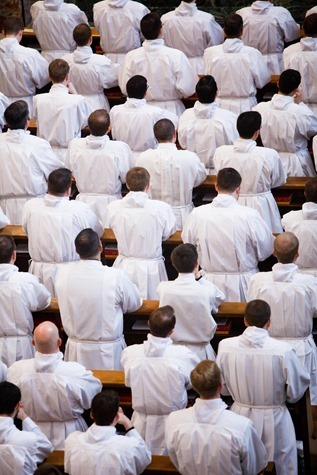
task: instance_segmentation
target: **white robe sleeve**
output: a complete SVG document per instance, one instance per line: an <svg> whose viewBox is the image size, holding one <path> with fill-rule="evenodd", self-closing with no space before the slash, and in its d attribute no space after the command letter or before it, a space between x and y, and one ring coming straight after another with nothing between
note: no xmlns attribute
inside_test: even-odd
<svg viewBox="0 0 317 475"><path fill-rule="evenodd" d="M253 244L254 248L256 251L258 261L262 261L271 256L273 252L273 247L274 237L270 230L263 219L261 217L258 212L256 212L252 221L250 221L250 234Z"/></svg>
<svg viewBox="0 0 317 475"><path fill-rule="evenodd" d="M6 381L7 379L7 367L4 363L0 361L0 382Z"/></svg>
<svg viewBox="0 0 317 475"><path fill-rule="evenodd" d="M80 389L79 394L80 396L78 402L81 407L88 410L91 406L91 401L95 395L102 391L102 385L99 379L94 377L92 371L85 369L82 365L78 363L72 362L71 377L74 378L74 381L77 380L77 383Z"/></svg>
<svg viewBox="0 0 317 475"><path fill-rule="evenodd" d="M286 42L290 42L295 40L299 38L300 36L300 25L296 23L294 19L289 11L285 9L277 18L278 23L284 34L284 41Z"/></svg>
<svg viewBox="0 0 317 475"><path fill-rule="evenodd" d="M251 61L250 63L251 69L251 73L256 87L259 88L263 88L270 80L271 76L266 64L261 53L255 49L252 56L254 56Z"/></svg>
<svg viewBox="0 0 317 475"><path fill-rule="evenodd" d="M164 241L170 237L176 230L177 229L175 216L172 210L171 206L166 204L166 210L164 214L163 218L165 221L164 229L162 235L162 240Z"/></svg>
<svg viewBox="0 0 317 475"><path fill-rule="evenodd" d="M1 208L0 206L0 229L1 229L7 225L11 224L9 219L4 213Z"/></svg>
<svg viewBox="0 0 317 475"><path fill-rule="evenodd" d="M140 308L142 304L142 300L141 295L138 289L122 271L118 269L120 273L118 277L118 284L116 288L116 304L122 307L123 314L130 312L132 312Z"/></svg>
<svg viewBox="0 0 317 475"><path fill-rule="evenodd" d="M298 358L293 350L286 353L284 357L284 365L287 376L286 381L286 400L291 403L297 402L304 394L309 385L310 379L309 375L301 364Z"/></svg>
<svg viewBox="0 0 317 475"><path fill-rule="evenodd" d="M22 423L22 427L23 431L31 432L33 434L34 438L33 446L34 454L33 453L34 460L37 464L43 461L49 454L53 452L54 449L52 444L42 432L40 429L30 417L27 417Z"/></svg>
<svg viewBox="0 0 317 475"><path fill-rule="evenodd" d="M219 305L225 300L225 294L217 287L205 278L201 277L198 282L199 284L208 288L210 297L210 304L211 312L213 313L217 313Z"/></svg>
<svg viewBox="0 0 317 475"><path fill-rule="evenodd" d="M44 285L39 282L38 278L34 275L26 274L28 278L28 281L25 280L26 299L27 299L29 303L29 307L31 311L38 311L43 309L49 306L51 302L51 295Z"/></svg>
<svg viewBox="0 0 317 475"><path fill-rule="evenodd" d="M266 449L257 433L253 423L250 421L246 428L245 433L245 437L241 460L242 473L248 475L253 475L262 471L266 466L268 462L268 457Z"/></svg>
<svg viewBox="0 0 317 475"><path fill-rule="evenodd" d="M198 156L196 157L197 159L197 168L195 180L193 186L196 187L200 185L206 178L207 176L207 172L204 164L200 161Z"/></svg>
<svg viewBox="0 0 317 475"><path fill-rule="evenodd" d="M149 448L145 442L136 429L132 429L124 436L129 438L133 438L135 442L133 449L133 453L135 462L136 474L142 474L146 468L151 462L152 457ZM129 466L121 473L130 473L131 467Z"/></svg>

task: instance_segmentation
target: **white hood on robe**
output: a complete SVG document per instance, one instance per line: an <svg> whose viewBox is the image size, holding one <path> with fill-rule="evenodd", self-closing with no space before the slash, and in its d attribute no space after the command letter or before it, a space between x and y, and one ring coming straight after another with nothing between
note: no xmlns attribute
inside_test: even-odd
<svg viewBox="0 0 317 475"><path fill-rule="evenodd" d="M5 38L0 41L0 50L4 52L5 53L12 53L19 45L19 43L16 38Z"/></svg>
<svg viewBox="0 0 317 475"><path fill-rule="evenodd" d="M45 9L48 10L56 11L59 10L60 6L64 3L64 0L44 0L43 4Z"/></svg>
<svg viewBox="0 0 317 475"><path fill-rule="evenodd" d="M247 139L239 138L234 142L234 150L235 152L248 153L255 149L256 147L257 146L255 141L251 139Z"/></svg>
<svg viewBox="0 0 317 475"><path fill-rule="evenodd" d="M305 37L300 40L300 44L302 49L302 51L317 51L317 38L309 37Z"/></svg>
<svg viewBox="0 0 317 475"><path fill-rule="evenodd" d="M165 351L167 347L173 344L172 339L168 337L164 338L156 337L150 334L147 335L147 339L148 340L143 343L144 347L144 353L146 357L159 357L163 356Z"/></svg>
<svg viewBox="0 0 317 475"><path fill-rule="evenodd" d="M128 1L129 0L108 0L108 2L107 2L110 7L118 8L122 8Z"/></svg>
<svg viewBox="0 0 317 475"><path fill-rule="evenodd" d="M54 373L58 364L63 358L63 353L59 352L51 354L43 354L37 351L35 353L34 364L34 368L36 372L43 373Z"/></svg>
<svg viewBox="0 0 317 475"><path fill-rule="evenodd" d="M108 136L109 135L99 136L98 136L88 135L85 140L86 148L91 149L95 149L95 150L99 149L103 149L108 144L110 140Z"/></svg>
<svg viewBox="0 0 317 475"><path fill-rule="evenodd" d="M207 104L202 103L198 101L196 101L193 108L195 117L198 119L208 119L212 118L215 112L219 107L218 106L215 102Z"/></svg>
<svg viewBox="0 0 317 475"><path fill-rule="evenodd" d="M164 46L164 39L160 38L158 38L154 40L145 40L142 45L146 52L151 52L155 51L158 47L163 46Z"/></svg>
<svg viewBox="0 0 317 475"><path fill-rule="evenodd" d="M77 47L73 54L73 58L75 63L80 63L84 64L88 63L89 60L93 53L93 52L90 46L86 46L82 47Z"/></svg>
<svg viewBox="0 0 317 475"><path fill-rule="evenodd" d="M30 135L30 131L22 129L13 130L9 129L8 130L6 136L7 141L11 143L17 143L21 144L24 140L27 135Z"/></svg>
<svg viewBox="0 0 317 475"><path fill-rule="evenodd" d="M144 208L146 203L149 199L147 193L145 192L135 192L131 191L122 199L122 201L124 200L125 207L130 208Z"/></svg>
<svg viewBox="0 0 317 475"><path fill-rule="evenodd" d="M194 16L194 15L198 10L196 3L189 3L191 4L182 1L179 6L175 9L175 15L180 16Z"/></svg>
<svg viewBox="0 0 317 475"><path fill-rule="evenodd" d="M295 264L291 263L287 264L277 263L272 268L272 273L273 279L274 281L283 282L289 282L293 281L294 277L298 272L298 266Z"/></svg>
<svg viewBox="0 0 317 475"><path fill-rule="evenodd" d="M281 94L274 94L272 98L271 103L273 109L282 110L286 110L291 103L294 103L294 98L290 96L286 96Z"/></svg>
<svg viewBox="0 0 317 475"><path fill-rule="evenodd" d="M19 271L18 267L12 264L7 263L5 264L0 264L0 281L8 281L13 275Z"/></svg>
<svg viewBox="0 0 317 475"><path fill-rule="evenodd" d="M16 428L15 428L12 417L0 417L0 425L1 429L0 434L0 446L1 444L5 444L8 442L6 441L10 439L10 433L14 432Z"/></svg>
<svg viewBox="0 0 317 475"><path fill-rule="evenodd" d="M69 199L68 197L64 197L56 196L50 194L46 194L43 199L44 199L44 202L45 206L54 207L59 205L63 200L68 201L69 201Z"/></svg>
<svg viewBox="0 0 317 475"><path fill-rule="evenodd" d="M312 202L305 202L302 207L302 211L304 219L311 220L317 220L317 204Z"/></svg>
<svg viewBox="0 0 317 475"><path fill-rule="evenodd" d="M217 424L219 420L220 420L224 410L226 410L227 406L220 398L209 400L204 400L197 398L193 407L195 414L197 422L205 423L207 420L209 424Z"/></svg>
<svg viewBox="0 0 317 475"><path fill-rule="evenodd" d="M240 52L244 45L243 41L241 39L237 38L227 38L224 42L222 46L225 53L238 53Z"/></svg>
<svg viewBox="0 0 317 475"><path fill-rule="evenodd" d="M99 426L94 423L93 425L89 427L85 434L85 440L88 444L105 443L105 442L116 434L116 430L115 427L111 426Z"/></svg>
<svg viewBox="0 0 317 475"><path fill-rule="evenodd" d="M236 199L230 195L224 194L218 194L213 200L211 204L211 206L216 207L222 207L226 208L228 207L239 206Z"/></svg>
<svg viewBox="0 0 317 475"><path fill-rule="evenodd" d="M128 97L124 105L125 107L129 108L133 108L138 109L136 108L141 108L146 105L146 99L142 99L130 98Z"/></svg>
<svg viewBox="0 0 317 475"><path fill-rule="evenodd" d="M270 338L267 330L253 326L250 326L246 328L246 329L243 333L239 339L239 343L242 348L251 348L253 347L262 348L264 345L266 338Z"/></svg>
<svg viewBox="0 0 317 475"><path fill-rule="evenodd" d="M267 1L256 1L252 3L251 7L252 9L252 13L257 14L267 14L269 9L274 7L274 6L271 2Z"/></svg>

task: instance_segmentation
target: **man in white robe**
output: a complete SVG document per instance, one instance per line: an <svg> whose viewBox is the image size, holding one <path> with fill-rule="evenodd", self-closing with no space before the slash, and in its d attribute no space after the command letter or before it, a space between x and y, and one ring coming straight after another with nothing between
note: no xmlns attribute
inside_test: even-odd
<svg viewBox="0 0 317 475"><path fill-rule="evenodd" d="M223 383L222 394L226 395L230 394L234 401L231 410L252 420L258 433L268 452L268 459L275 462L277 475L297 475L297 455L295 431L291 417L286 406L286 402L295 403L303 396L309 384L309 375L301 365L291 346L287 343L270 337L268 331L270 324L270 307L268 303L262 300L253 300L247 304L245 314L245 324L247 328L241 336L225 339L220 342L218 349L217 363L221 371Z"/></svg>
<svg viewBox="0 0 317 475"><path fill-rule="evenodd" d="M75 26L81 23L89 23L86 14L82 11L73 3L64 3L64 0L45 0L35 2L31 7L30 11L32 18L32 26L41 47L41 53L45 59L49 62L75 50L76 45L72 36L72 32Z"/></svg>
<svg viewBox="0 0 317 475"><path fill-rule="evenodd" d="M25 272L19 272L18 268L14 265L16 258L16 247L13 239L9 236L0 236L0 360L9 366L19 359L32 358L34 354L32 343L32 334L34 325L32 312L41 310L49 306L51 299L50 294L46 288L38 281L37 277Z"/></svg>
<svg viewBox="0 0 317 475"><path fill-rule="evenodd" d="M147 336L147 340L142 344L129 346L123 351L121 360L125 375L125 385L131 387L133 412L132 423L148 445L152 453L156 455L166 455L166 446L164 433L166 417L173 411L185 408L187 404L187 393L186 389L189 385L189 374L199 361L199 357L183 345L174 345L171 337L176 321L173 308L168 305L157 309L151 313L148 323L150 332Z"/></svg>
<svg viewBox="0 0 317 475"><path fill-rule="evenodd" d="M245 7L235 12L243 17L243 28L242 41L247 45L258 49L262 54L271 74L278 75L284 70L282 56L285 42L291 42L300 37L300 25L296 23L291 14L287 9L280 6L274 6L271 0L269 1L257 0L252 3L250 7Z"/></svg>
<svg viewBox="0 0 317 475"><path fill-rule="evenodd" d="M218 96L218 102L221 107L232 111L238 114L245 111L251 110L257 103L256 97L257 88L263 88L270 80L270 73L266 65L262 55L258 50L249 46L245 46L241 38L243 31L243 21L241 16L236 14L232 14L225 18L224 27L225 41L222 45L214 46L206 49L204 55L205 73L210 74L214 77L219 87Z"/></svg>
<svg viewBox="0 0 317 475"><path fill-rule="evenodd" d="M195 153L185 150L178 150L176 146L176 130L172 122L168 119L160 119L154 126L154 134L158 143L157 148L148 150L140 155L136 161L136 165L147 169L151 178L151 185L148 191L149 197L153 199L163 201L172 207L176 220L176 225L178 230L182 230L186 222L188 216L194 207L192 200L192 191L194 187L198 186L206 179L207 173L206 168Z"/></svg>
<svg viewBox="0 0 317 475"><path fill-rule="evenodd" d="M1 360L0 363L0 383L7 380L7 367Z"/></svg>
<svg viewBox="0 0 317 475"><path fill-rule="evenodd" d="M58 159L52 150L49 143L41 138L31 135L27 129L29 125L29 111L27 103L22 99L11 104L5 111L5 119L8 125L8 131L0 136L0 173L1 177L0 188L0 204L5 213L13 225L21 225L22 221L22 212L24 204L33 197L40 196L44 196L47 190L47 179L50 172L62 166L62 162Z"/></svg>
<svg viewBox="0 0 317 475"><path fill-rule="evenodd" d="M128 52L141 46L141 41L140 22L143 17L149 13L149 9L139 1L125 0L105 0L93 4L93 17L95 26L100 34L100 45L106 56L113 61L122 65Z"/></svg>
<svg viewBox="0 0 317 475"><path fill-rule="evenodd" d="M8 106L9 106L10 102L8 98L3 94L0 91L0 134L1 134L3 126L5 125L4 114L5 111Z"/></svg>
<svg viewBox="0 0 317 475"><path fill-rule="evenodd" d="M126 177L126 183L129 193L121 200L117 200L110 203L107 208L109 226L114 232L118 245L118 255L113 266L122 269L137 287L144 299L156 299L156 289L161 280L168 280L162 252L162 242L172 235L176 229L176 223L172 208L169 204L156 200L151 200L148 195L150 183L150 176L147 170L141 167L135 167L129 171Z"/></svg>
<svg viewBox="0 0 317 475"><path fill-rule="evenodd" d="M35 198L28 201L24 206L22 218L23 229L28 236L28 247L31 258L29 272L37 276L50 292L55 297L55 289L54 285L56 273L58 268L69 262L80 259L75 249L74 239L83 228L92 227L100 237L103 233L103 228L96 216L86 204L79 201L69 200L71 189L71 170L62 168L51 172L48 178L48 193L42 198Z"/></svg>
<svg viewBox="0 0 317 475"><path fill-rule="evenodd" d="M33 97L36 93L36 88L40 89L49 83L48 68L49 64L40 54L35 48L28 48L24 47L19 44L22 38L24 26L22 21L16 17L8 17L3 24L5 36L0 42L0 91L7 96L9 102L13 102L19 99L25 100L28 104L31 116L33 109Z"/></svg>
<svg viewBox="0 0 317 475"><path fill-rule="evenodd" d="M68 337L65 353L65 361L77 361L89 368L98 369L110 369L121 370L120 362L122 350L126 345L123 334L123 313L135 311L141 306L142 300L139 292L136 287L121 270L107 267L102 265L100 260L101 244L97 234L90 229L85 229L76 237L75 245L81 260L63 267L59 270L56 281L56 290L63 327Z"/></svg>
<svg viewBox="0 0 317 475"><path fill-rule="evenodd" d="M274 242L274 254L279 262L273 266L272 272L262 272L251 278L248 290L248 299L263 299L271 306L271 323L268 335L279 340L285 339L295 351L302 365L310 376L310 396L312 405L317 405L317 349L312 335L313 319L317 314L317 281L316 277L299 272L296 263L298 256L299 241L294 234L287 232L278 235Z"/></svg>
<svg viewBox="0 0 317 475"><path fill-rule="evenodd" d="M119 85L123 93L126 93L126 85L128 80L133 76L137 74L141 74L147 79L149 87L147 94L147 99L149 104L164 108L180 116L185 109L181 99L193 95L197 77L184 53L176 49L170 48L164 45L164 41L162 37L162 24L158 13L149 13L142 18L141 23L141 29L142 33L145 38L142 47L128 53L119 76Z"/></svg>
<svg viewBox="0 0 317 475"><path fill-rule="evenodd" d="M226 168L218 171L216 188L218 195L211 204L201 206L194 209L188 218L182 233L182 240L197 246L200 265L206 278L216 285L225 295L227 301L245 301L248 283L252 275L258 271L258 261L266 260L273 252L273 236L270 230L257 211L251 208L239 205L237 201L240 193L241 176L234 168Z"/></svg>
<svg viewBox="0 0 317 475"><path fill-rule="evenodd" d="M188 243L182 244L173 249L171 256L171 262L179 274L175 280L166 282L161 282L157 289L157 293L160 306L169 305L173 307L176 318L176 325L171 336L174 344L184 345L197 355L200 360L209 359L215 359L215 353L210 343L216 331L217 325L211 313L217 313L219 305L225 300L225 295L214 285L199 273L198 253L194 245Z"/></svg>
<svg viewBox="0 0 317 475"><path fill-rule="evenodd" d="M110 110L109 102L104 93L104 89L108 89L112 87L118 86L118 80L119 64L112 63L110 59L100 54L94 54L91 47L92 41L92 36L91 29L87 23L80 23L74 28L73 37L77 46L74 52L62 57L70 65L69 78L78 93L84 96L89 107L90 112L100 109Z"/></svg>
<svg viewBox="0 0 317 475"><path fill-rule="evenodd" d="M37 467L37 464L43 461L53 451L53 447L51 443L40 429L26 413L24 409L24 405L21 399L21 390L15 385L7 381L0 383L0 470L2 474L25 475L33 474ZM22 421L22 432L14 424L15 417ZM3 449L7 452L3 455ZM20 471L14 470L19 468Z"/></svg>
<svg viewBox="0 0 317 475"><path fill-rule="evenodd" d="M70 433L79 430L83 432L88 428L82 416L84 409L89 409L93 397L101 390L102 386L99 380L93 376L92 372L87 370L79 363L63 361L63 355L59 350L61 343L57 326L51 322L47 321L40 324L35 328L33 344L36 350L34 358L21 360L11 365L8 371L7 379L18 386L22 393L26 410L51 442L56 450L63 450L65 440Z"/></svg>
<svg viewBox="0 0 317 475"><path fill-rule="evenodd" d="M95 396L92 402L90 416L94 423L85 433L75 432L68 437L65 443L65 469L69 475L88 475L86 474L102 475L109 473L116 475L128 474L139 475L144 472L147 466L151 461L151 453L147 445L119 406L119 396L113 391L103 391ZM122 425L126 431L124 436L116 433L116 424Z"/></svg>
<svg viewBox="0 0 317 475"><path fill-rule="evenodd" d="M237 124L237 129L239 133L239 138L235 141L233 145L225 145L218 148L215 153L214 158L215 171L217 172L221 169L227 167L235 168L240 174L242 178L241 189L238 202L242 205L256 209L273 233L278 233L282 232L281 218L277 204L271 192L271 188L283 185L286 180L282 163L278 154L275 150L268 148L257 146L256 141L260 135L261 121L261 114L255 111L248 111L243 113L238 117Z"/></svg>
<svg viewBox="0 0 317 475"><path fill-rule="evenodd" d="M214 165L213 158L216 150L219 146L226 145L231 145L238 137L238 133L236 127L237 115L230 111L220 108L216 101L217 91L217 84L212 76L207 75L200 78L196 86L196 92L198 99L195 103L193 108L189 108L181 115L178 128L178 140L181 147L196 153L204 164L209 174L214 174Z"/></svg>
<svg viewBox="0 0 317 475"><path fill-rule="evenodd" d="M133 157L130 148L125 142L110 140L108 134L111 128L109 114L105 109L93 111L88 118L88 126L91 134L84 138L75 138L70 142L66 158L66 165L71 171L76 180L76 184L79 194L75 199L86 202L101 222L104 228L109 227L106 217L106 207L112 201L122 198L121 191L122 185L126 180L126 174L133 165Z"/></svg>
<svg viewBox="0 0 317 475"><path fill-rule="evenodd" d="M199 363L190 375L191 383L200 396L192 407L174 412L167 418L165 436L170 458L182 475L208 475L212 473L220 475L229 475L236 474L255 475L265 468L268 460L266 450L259 437L252 422L246 418L226 410L227 406L221 399L220 392L222 388L220 371L215 362L206 360Z"/></svg>
<svg viewBox="0 0 317 475"><path fill-rule="evenodd" d="M163 35L166 46L178 49L186 55L196 74L200 75L204 74L204 65L203 58L204 50L208 47L220 44L224 42L224 36L222 28L215 20L214 16L197 8L196 1L192 0L183 0L176 9L165 14L161 18L163 25Z"/></svg>
<svg viewBox="0 0 317 475"><path fill-rule="evenodd" d="M279 153L286 176L315 176L316 174L308 149L308 140L317 133L317 116L302 102L299 87L301 80L301 76L299 72L292 69L287 69L281 74L279 80L279 92L273 95L272 100L267 102L262 102L253 109L259 112L262 117L261 139L264 146L272 148Z"/></svg>

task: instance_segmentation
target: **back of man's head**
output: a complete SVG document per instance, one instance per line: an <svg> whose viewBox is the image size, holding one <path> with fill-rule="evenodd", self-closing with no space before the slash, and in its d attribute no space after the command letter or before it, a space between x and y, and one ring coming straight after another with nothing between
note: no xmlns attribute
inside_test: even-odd
<svg viewBox="0 0 317 475"><path fill-rule="evenodd" d="M0 415L4 415L11 416L13 413L17 404L21 401L21 393L20 389L16 385L6 381L0 383Z"/></svg>
<svg viewBox="0 0 317 475"><path fill-rule="evenodd" d="M49 65L49 76L52 82L55 83L62 83L66 78L68 74L70 69L69 65L65 60L61 59L54 59Z"/></svg>
<svg viewBox="0 0 317 475"><path fill-rule="evenodd" d="M81 23L76 26L73 31L73 38L77 46L82 47L87 45L92 35L91 30L88 24L84 23Z"/></svg>
<svg viewBox="0 0 317 475"><path fill-rule="evenodd" d="M171 260L174 267L179 273L192 273L194 270L198 260L198 255L196 247L193 244L187 243L181 244L174 248L171 254Z"/></svg>
<svg viewBox="0 0 317 475"><path fill-rule="evenodd" d="M45 321L40 324L35 328L33 342L34 340L34 345L37 351L43 354L51 354L59 352L59 347L61 343L61 340L59 336L59 332L57 326L53 323L49 321Z"/></svg>
<svg viewBox="0 0 317 475"><path fill-rule="evenodd" d="M305 18L303 24L303 28L305 35L306 36L310 37L314 37L317 36L317 13L313 13Z"/></svg>
<svg viewBox="0 0 317 475"><path fill-rule="evenodd" d="M16 36L19 32L24 30L24 25L20 18L13 16L12 16L5 19L4 18L3 25L4 34L5 36L10 35L14 35Z"/></svg>
<svg viewBox="0 0 317 475"><path fill-rule="evenodd" d="M175 327L176 319L174 312L174 310L170 305L166 305L155 310L150 314L148 323L150 331L152 335L157 337L166 338L171 332Z"/></svg>
<svg viewBox="0 0 317 475"><path fill-rule="evenodd" d="M46 464L46 463L37 468L37 469L34 473L34 475L62 475L62 472L55 466L50 464Z"/></svg>
<svg viewBox="0 0 317 475"><path fill-rule="evenodd" d="M306 201L309 202L317 203L317 177L313 177L308 180L305 185L305 193Z"/></svg>
<svg viewBox="0 0 317 475"><path fill-rule="evenodd" d="M175 128L175 127L172 121L168 119L160 119L159 121L155 123L154 128L153 127L155 137L159 143L168 142L172 142L174 138Z"/></svg>
<svg viewBox="0 0 317 475"><path fill-rule="evenodd" d="M269 304L263 300L257 299L251 301L247 303L245 311L245 320L249 326L254 326L259 328L263 328L267 323L270 319L271 312Z"/></svg>
<svg viewBox="0 0 317 475"><path fill-rule="evenodd" d="M29 116L29 110L27 102L23 100L19 100L10 104L6 109L4 115L5 120L8 126L12 130L25 129Z"/></svg>
<svg viewBox="0 0 317 475"><path fill-rule="evenodd" d="M4 236L0 236L0 264L5 264L10 262L12 258L13 254L13 253L16 249L16 246L14 241L12 237L3 235Z"/></svg>
<svg viewBox="0 0 317 475"><path fill-rule="evenodd" d="M237 129L240 137L246 139L250 139L254 136L255 132L259 131L261 127L261 123L262 121L260 112L255 111L248 111L240 114L237 120Z"/></svg>
<svg viewBox="0 0 317 475"><path fill-rule="evenodd" d="M299 71L292 69L288 69L284 71L280 74L278 85L279 90L282 94L287 95L291 94L294 90L298 88L301 82L301 75Z"/></svg>
<svg viewBox="0 0 317 475"><path fill-rule="evenodd" d="M289 232L279 234L274 241L274 254L280 263L285 264L293 263L296 258L298 254L299 242L297 238L293 233Z"/></svg>
<svg viewBox="0 0 317 475"><path fill-rule="evenodd" d="M158 38L159 37L162 26L161 20L159 15L156 13L149 13L142 18L140 24L141 31L143 35L146 40L153 40Z"/></svg>
<svg viewBox="0 0 317 475"><path fill-rule="evenodd" d="M99 109L91 113L88 119L88 125L90 132L93 136L102 136L106 135L109 129L110 125L110 117L107 111L103 109Z"/></svg>
<svg viewBox="0 0 317 475"><path fill-rule="evenodd" d="M92 228L88 228L83 230L79 233L75 239L75 245L76 251L79 255L81 259L90 259L95 257L95 256L100 254L100 250L99 248L100 244L100 240L98 235Z"/></svg>
<svg viewBox="0 0 317 475"><path fill-rule="evenodd" d="M241 36L243 31L243 21L242 17L238 14L234 13L232 13L225 18L224 23L224 27L223 27L225 35L228 38L236 38Z"/></svg>
<svg viewBox="0 0 317 475"><path fill-rule="evenodd" d="M91 414L94 421L96 425L103 426L107 426L111 425L115 418L118 412L119 406L119 398L117 393L113 391L107 390L99 393L93 398L91 405Z"/></svg>
<svg viewBox="0 0 317 475"><path fill-rule="evenodd" d="M221 384L221 374L219 369L217 365L214 361L208 360L203 360L191 371L190 378L193 387L202 399L210 399L215 397L220 390Z"/></svg>
<svg viewBox="0 0 317 475"><path fill-rule="evenodd" d="M57 196L64 196L71 186L72 175L70 170L66 168L59 168L50 173L48 180L48 193Z"/></svg>
<svg viewBox="0 0 317 475"><path fill-rule="evenodd" d="M133 168L129 170L126 176L126 185L130 192L131 191L137 192L141 191L141 192L145 191L150 182L150 175L148 171L144 168L142 167L133 167Z"/></svg>
<svg viewBox="0 0 317 475"><path fill-rule="evenodd" d="M228 167L220 170L219 171L217 175L217 184L218 190L221 194L221 192L226 193L233 193L241 184L242 179L240 173L236 170L234 168Z"/></svg>
<svg viewBox="0 0 317 475"><path fill-rule="evenodd" d="M199 102L202 103L208 104L209 103L213 103L215 100L218 88L215 79L210 75L206 75L202 77L201 77L197 83L196 86L196 93L198 97Z"/></svg>
<svg viewBox="0 0 317 475"><path fill-rule="evenodd" d="M146 93L147 89L147 80L144 76L140 75L135 75L130 78L127 82L126 87L128 98L143 99Z"/></svg>

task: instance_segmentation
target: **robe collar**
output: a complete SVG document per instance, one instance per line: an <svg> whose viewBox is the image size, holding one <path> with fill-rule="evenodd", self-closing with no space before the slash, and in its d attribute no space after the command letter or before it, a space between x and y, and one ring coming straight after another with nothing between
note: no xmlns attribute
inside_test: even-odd
<svg viewBox="0 0 317 475"><path fill-rule="evenodd" d="M234 143L233 147L235 152L236 152L248 153L256 150L257 145L255 141L251 139L246 139L239 137Z"/></svg>
<svg viewBox="0 0 317 475"><path fill-rule="evenodd" d="M208 119L212 118L215 112L219 107L216 102L206 104L199 102L201 101L196 101L193 109L195 117L199 119Z"/></svg>
<svg viewBox="0 0 317 475"><path fill-rule="evenodd" d="M198 9L196 4L195 2L191 3L187 3L182 1L179 6L175 9L175 15L180 16L193 16L197 13Z"/></svg>
<svg viewBox="0 0 317 475"><path fill-rule="evenodd" d="M296 264L292 263L287 264L277 263L272 268L272 272L273 280L279 282L291 282L295 279L294 278L298 272L298 267Z"/></svg>
<svg viewBox="0 0 317 475"><path fill-rule="evenodd" d="M144 347L144 353L146 357L162 357L164 354L166 349L173 344L172 340L170 337L162 338L154 336L150 334L147 335L147 339L148 340L143 343Z"/></svg>
<svg viewBox="0 0 317 475"><path fill-rule="evenodd" d="M36 372L43 373L54 373L58 364L63 358L63 353L59 352L51 354L43 354L37 351L35 352L34 363L34 368Z"/></svg>
<svg viewBox="0 0 317 475"><path fill-rule="evenodd" d="M127 99L124 105L127 108L141 108L145 106L146 104L146 99L127 98Z"/></svg>
<svg viewBox="0 0 317 475"><path fill-rule="evenodd" d="M261 348L264 346L265 342L266 339L270 337L267 330L253 326L250 326L246 328L246 329L243 333L239 338L239 346L245 348Z"/></svg>
<svg viewBox="0 0 317 475"><path fill-rule="evenodd" d="M195 417L197 422L212 424L217 424L220 419L224 411L226 410L227 406L220 398L205 400L197 398L193 407Z"/></svg>
<svg viewBox="0 0 317 475"><path fill-rule="evenodd" d="M25 138L26 137L30 135L30 131L29 130L21 129L11 130L13 129L8 129L6 133L6 140L11 143L17 143L21 144Z"/></svg>
<svg viewBox="0 0 317 475"><path fill-rule="evenodd" d="M317 203L311 202L307 202L302 205L302 209L303 217L305 220L317 220Z"/></svg>

